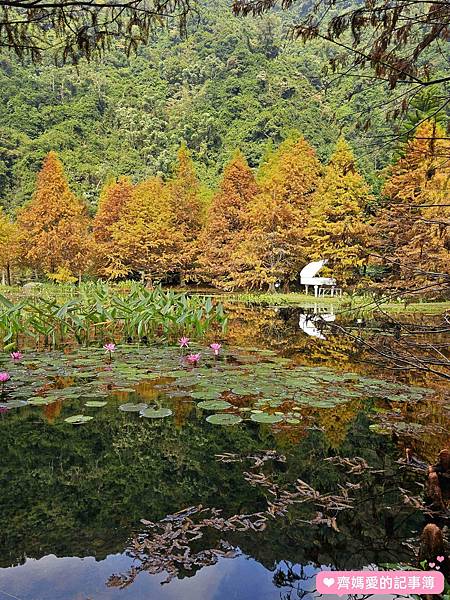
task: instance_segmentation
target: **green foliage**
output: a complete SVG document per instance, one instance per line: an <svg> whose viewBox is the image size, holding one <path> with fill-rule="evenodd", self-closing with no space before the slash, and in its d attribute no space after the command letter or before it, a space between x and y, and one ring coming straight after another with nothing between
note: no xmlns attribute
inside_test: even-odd
<svg viewBox="0 0 450 600"><path fill-rule="evenodd" d="M18 345L19 337L31 338L37 344L42 343L54 346L73 340L85 344L108 337L120 336L135 338L162 336L173 338L181 334L188 334L200 337L212 327L226 327L226 321L221 304L214 305L211 300L163 291L159 288L148 290L138 284L130 284L127 293L113 293L107 285L99 283L95 285L87 284L80 287L78 294L66 301L53 298L47 299L39 296L27 298L12 302L0 294L0 332L4 346L12 344Z"/></svg>
<svg viewBox="0 0 450 600"><path fill-rule="evenodd" d="M329 51L325 43L314 42L306 46L298 43L285 44L288 15L244 19L230 18L230 4L224 0L202 6L202 19L185 40L172 31L159 31L150 42L128 58L119 44L113 45L101 61L56 67L51 62L35 65L4 56L0 70L0 202L7 206L20 206L32 195L36 175L45 155L54 149L66 167L72 189L93 207L96 203L99 189L110 177L131 176L136 183L154 175L170 173L181 141L190 149L200 177L207 185L215 185L223 168L237 146L243 151L253 168L259 164L271 142L277 145L294 129L299 130L317 150L320 159L326 159L341 130L353 144L365 170L370 173L387 163L389 146L377 149L368 156L366 150L366 134L356 129L353 114L359 107L377 99L372 91L361 92L354 79L345 79L326 89L330 79L323 71ZM387 129L381 118L374 117L372 128L377 134Z"/></svg>

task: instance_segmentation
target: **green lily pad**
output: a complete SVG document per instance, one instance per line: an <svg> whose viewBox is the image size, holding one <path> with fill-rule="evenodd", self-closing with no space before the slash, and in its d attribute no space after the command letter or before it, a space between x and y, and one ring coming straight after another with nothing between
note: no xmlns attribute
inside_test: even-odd
<svg viewBox="0 0 450 600"><path fill-rule="evenodd" d="M2 407L5 407L9 409L22 407L28 405L27 401L19 400L9 400L8 402L4 403L1 404Z"/></svg>
<svg viewBox="0 0 450 600"><path fill-rule="evenodd" d="M76 425L78 424L82 424L89 421L93 419L93 417L91 416L84 415L78 414L80 415L74 415L63 420L65 421L65 422Z"/></svg>
<svg viewBox="0 0 450 600"><path fill-rule="evenodd" d="M87 401L85 404L86 407L100 408L106 406L108 402L104 401L99 401L93 400L91 401Z"/></svg>
<svg viewBox="0 0 450 600"><path fill-rule="evenodd" d="M260 423L269 423L271 424L280 422L284 419L279 415L273 415L266 413L252 413L250 417L252 421Z"/></svg>
<svg viewBox="0 0 450 600"><path fill-rule="evenodd" d="M226 413L221 413L223 414L217 413L219 414L214 414L207 417L206 421L212 424L218 425L222 425L226 426L238 424L238 423L242 422L242 418L238 415Z"/></svg>
<svg viewBox="0 0 450 600"><path fill-rule="evenodd" d="M289 418L285 421L289 424L292 425L296 425L300 423L301 422L300 419L296 418Z"/></svg>
<svg viewBox="0 0 450 600"><path fill-rule="evenodd" d="M46 405L53 403L57 400L56 399L51 397L33 397L28 400L28 404L31 405L35 406Z"/></svg>
<svg viewBox="0 0 450 600"><path fill-rule="evenodd" d="M224 400L209 400L198 403L197 406L205 410L221 410L229 408L232 405L228 402Z"/></svg>
<svg viewBox="0 0 450 600"><path fill-rule="evenodd" d="M144 403L140 403L136 404L132 403L127 403L119 406L119 410L126 412L139 412L147 408L148 405Z"/></svg>
<svg viewBox="0 0 450 600"><path fill-rule="evenodd" d="M173 414L172 410L168 408L164 408L156 409L150 407L150 408L143 409L140 413L141 416L147 418L162 418L170 416Z"/></svg>
<svg viewBox="0 0 450 600"><path fill-rule="evenodd" d="M219 392L212 390L214 391L208 390L210 391L196 391L191 393L191 396L196 399L207 400L215 400L220 395Z"/></svg>

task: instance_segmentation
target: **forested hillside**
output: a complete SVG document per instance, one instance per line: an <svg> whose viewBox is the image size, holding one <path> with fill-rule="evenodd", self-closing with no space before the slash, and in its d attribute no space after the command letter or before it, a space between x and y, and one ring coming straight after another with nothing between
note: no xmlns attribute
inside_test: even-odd
<svg viewBox="0 0 450 600"><path fill-rule="evenodd" d="M276 146L294 130L299 132L315 147L321 161L329 158L332 147L341 133L345 134L355 150L359 165L372 182L374 173L388 163L395 142L382 137L393 130L384 120L385 91L380 95L380 88L364 89L361 80L324 74L330 50L323 41L306 44L287 41L286 34L292 13L280 12L257 19L232 17L228 0L208 1L197 20L192 18L187 38L181 38L177 29L155 32L153 41L128 58L119 44L99 62L81 61L78 67L68 65L56 67L52 64L22 64L12 55L2 54L0 66L0 202L7 207L16 207L30 198L44 156L51 150L57 151L65 166L73 189L93 207L97 204L101 186L110 176L129 175L136 182L156 174L167 177L173 167L179 145L184 141L191 151L202 183L214 187L225 163L237 147L245 154L251 167L257 167L272 145ZM369 108L372 121L367 132L357 128L358 113Z"/></svg>

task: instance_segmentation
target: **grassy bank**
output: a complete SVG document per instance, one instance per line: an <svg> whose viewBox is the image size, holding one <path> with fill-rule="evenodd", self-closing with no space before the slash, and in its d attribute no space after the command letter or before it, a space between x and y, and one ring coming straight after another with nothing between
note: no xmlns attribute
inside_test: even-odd
<svg viewBox="0 0 450 600"><path fill-rule="evenodd" d="M234 294L222 294L218 296L221 300L263 306L290 307L306 307L310 305L332 306L340 311L351 310L371 311L379 309L390 313L409 313L440 314L450 310L450 301L432 302L420 301L416 302L384 300L380 298L375 299L371 296L351 296L346 295L333 297L327 296L315 298L314 296L293 292L286 294L281 293L269 294L262 293Z"/></svg>

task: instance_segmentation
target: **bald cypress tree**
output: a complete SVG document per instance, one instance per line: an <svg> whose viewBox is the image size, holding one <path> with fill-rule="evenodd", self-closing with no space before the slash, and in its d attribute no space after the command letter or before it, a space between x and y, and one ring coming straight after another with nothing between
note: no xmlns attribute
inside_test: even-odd
<svg viewBox="0 0 450 600"><path fill-rule="evenodd" d="M243 219L244 226L234 249L232 262L233 272L232 280L237 287L248 287L273 290L277 281L283 281L286 287L297 277L299 269L304 265L307 258L304 230L307 224L313 194L320 176L321 168L314 150L303 137L295 137L287 140L274 152L270 155L267 163L262 166L259 179L260 191L247 205Z"/></svg>
<svg viewBox="0 0 450 600"><path fill-rule="evenodd" d="M308 248L308 256L312 259L328 259L333 273L341 283L348 283L354 275L356 267L363 265L368 260L368 248L369 228L364 210L372 198L369 186L357 171L353 153L345 140L340 138L328 165L314 195L309 221L305 231Z"/></svg>
<svg viewBox="0 0 450 600"><path fill-rule="evenodd" d="M173 264L179 272L180 283L183 284L185 280L193 271L197 257L198 247L198 236L202 227L203 209L201 198L201 188L191 156L186 146L182 145L178 151L176 172L174 176L169 182L170 204L174 233L177 239L174 251Z"/></svg>
<svg viewBox="0 0 450 600"><path fill-rule="evenodd" d="M110 275L110 263L115 253L113 235L113 230L114 226L121 217L124 208L131 198L134 188L129 178L125 177L121 177L116 181L109 182L105 185L101 193L99 201L98 209L93 221L93 231L94 243L93 262L97 273L103 275Z"/></svg>
<svg viewBox="0 0 450 600"><path fill-rule="evenodd" d="M89 241L88 229L89 221L85 204L70 190L62 164L55 152L50 152L45 159L41 170L37 178L36 190L32 199L19 213L18 222L20 233L21 256L23 263L39 272L58 277L58 273L78 275L86 270L89 254Z"/></svg>
<svg viewBox="0 0 450 600"><path fill-rule="evenodd" d="M402 157L394 163L390 169L383 189L384 205L376 219L377 245L383 261L390 271L391 275L386 284L394 284L401 288L406 288L418 283L438 282L445 277L450 259L450 210L448 206L450 191L448 172L448 158L450 154L450 142L445 137L444 131L434 123L426 121L417 128L415 137L406 144Z"/></svg>
<svg viewBox="0 0 450 600"><path fill-rule="evenodd" d="M233 269L233 253L237 242L240 238L244 225L244 215L248 205L255 196L258 190L254 175L242 153L237 151L225 168L219 188L213 199L208 212L206 224L199 238L199 266L200 276L204 281L208 281L219 287L226 289L230 287L230 276Z"/></svg>

